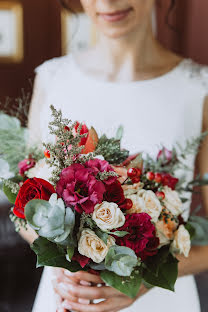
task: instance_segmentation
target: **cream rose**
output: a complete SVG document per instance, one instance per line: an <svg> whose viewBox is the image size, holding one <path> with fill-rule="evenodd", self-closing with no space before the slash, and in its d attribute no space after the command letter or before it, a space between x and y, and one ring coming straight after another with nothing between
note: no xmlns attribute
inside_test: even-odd
<svg viewBox="0 0 208 312"><path fill-rule="evenodd" d="M126 212L131 214L134 213L139 213L144 212L150 215L152 219L153 222L157 222L162 210L162 205L161 205L159 200L153 191L149 190L148 191L144 190L139 190L136 195L131 195L127 197L132 200L133 204L133 207L129 210Z"/></svg>
<svg viewBox="0 0 208 312"><path fill-rule="evenodd" d="M34 167L29 170L28 169L27 176L28 178L32 178L36 177L37 178L41 178L47 181L51 178L52 174L53 168L49 166L50 165L46 163L45 159L41 159L36 163L35 167Z"/></svg>
<svg viewBox="0 0 208 312"><path fill-rule="evenodd" d="M120 209L117 204L111 202L107 202L105 201L100 204L95 205L94 211L92 215L92 218L100 229L103 231L110 231L110 230L118 228L124 225L125 221L125 217L121 210Z"/></svg>
<svg viewBox="0 0 208 312"><path fill-rule="evenodd" d="M167 186L165 186L163 190L163 191L165 195L165 199L163 200L166 207L174 216L177 216L181 214L182 212L182 202L177 192L172 190L172 189Z"/></svg>
<svg viewBox="0 0 208 312"><path fill-rule="evenodd" d="M79 240L78 245L78 249L79 253L87 257L92 259L95 263L101 263L105 258L107 254L110 247L114 245L115 245L115 239L111 236L109 236L107 241L107 245L91 230L86 228L82 230L80 239Z"/></svg>
<svg viewBox="0 0 208 312"><path fill-rule="evenodd" d="M180 225L179 229L174 233L174 240L171 246L171 247L174 252L178 252L186 257L188 257L191 247L191 241L189 232L185 229L184 225Z"/></svg>
<svg viewBox="0 0 208 312"><path fill-rule="evenodd" d="M135 194L137 194L139 190L141 190L143 187L144 186L143 183L139 182L140 183L136 183L132 185L127 185L127 184L122 186L122 189L123 187L125 197Z"/></svg>

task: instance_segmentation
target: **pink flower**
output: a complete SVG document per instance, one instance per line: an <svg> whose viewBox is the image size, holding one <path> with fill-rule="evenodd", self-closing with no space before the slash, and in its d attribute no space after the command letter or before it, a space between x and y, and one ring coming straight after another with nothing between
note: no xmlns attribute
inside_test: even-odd
<svg viewBox="0 0 208 312"><path fill-rule="evenodd" d="M163 148L163 149L159 151L158 155L157 156L157 160L158 160L162 161L162 165L168 165L173 159L173 152L164 147Z"/></svg>
<svg viewBox="0 0 208 312"><path fill-rule="evenodd" d="M34 159L30 158L29 159L25 159L20 162L19 162L18 166L19 170L19 174L22 176L24 176L25 172L34 167L36 163Z"/></svg>
<svg viewBox="0 0 208 312"><path fill-rule="evenodd" d="M58 195L63 198L66 204L70 206L74 206L75 210L80 213L84 212L88 214L93 212L95 204L101 203L103 199L103 195L105 191L105 187L103 183L97 180L89 168L85 168L82 164L74 164L69 167L62 170L59 181L58 181L56 190Z"/></svg>
<svg viewBox="0 0 208 312"><path fill-rule="evenodd" d="M98 159L96 158L97 159L93 159L86 162L85 165L86 167L91 169L91 171L95 176L100 172L106 172L113 171L114 173L114 170L110 164L107 161ZM114 183L117 179L116 175L111 177L110 176L107 180L103 181L104 183L109 185L110 184Z"/></svg>
<svg viewBox="0 0 208 312"><path fill-rule="evenodd" d="M125 246L135 251L136 255L141 258L143 262L148 256L152 256L156 254L158 250L156 249L159 245L159 240L156 236L156 231L155 226L151 223L151 218L148 214L144 213L136 213L129 215L131 214L126 215L126 221L124 225L116 230L121 231L125 231L130 232L126 236L122 238L116 237L116 244L121 246Z"/></svg>

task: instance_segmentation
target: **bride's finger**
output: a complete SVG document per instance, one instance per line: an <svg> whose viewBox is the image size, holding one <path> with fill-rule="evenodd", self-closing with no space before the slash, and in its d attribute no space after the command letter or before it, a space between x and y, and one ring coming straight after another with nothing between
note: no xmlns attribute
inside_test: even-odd
<svg viewBox="0 0 208 312"><path fill-rule="evenodd" d="M105 286L99 287L92 287L94 286L88 287L78 285L59 283L61 284L56 285L57 290L58 288L58 293L60 294L62 298L67 299L70 301L69 296L86 299L92 300L97 299L101 299L111 298L115 296L119 296L122 294L116 290L110 287Z"/></svg>
<svg viewBox="0 0 208 312"><path fill-rule="evenodd" d="M86 272L82 271L79 271L75 273L73 273L67 270L64 270L64 275L76 281L85 281L89 283L99 284L103 284L104 283L100 277L100 276Z"/></svg>
<svg viewBox="0 0 208 312"><path fill-rule="evenodd" d="M61 284L62 283L57 283L54 279L52 282L55 293L61 298L62 298L62 302L64 298L65 299L63 296L63 291L60 291L60 286L57 286ZM77 297L72 295L73 294L67 293L67 297L72 299L68 299L74 302L78 302L78 298Z"/></svg>

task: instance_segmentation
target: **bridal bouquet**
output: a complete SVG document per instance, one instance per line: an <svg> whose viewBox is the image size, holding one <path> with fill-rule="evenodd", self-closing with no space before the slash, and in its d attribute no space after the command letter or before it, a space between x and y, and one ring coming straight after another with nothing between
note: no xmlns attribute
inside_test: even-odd
<svg viewBox="0 0 208 312"><path fill-rule="evenodd" d="M89 129L84 125L62 118L61 111L57 111L51 106L53 119L49 126L50 132L55 138L55 142L46 144L44 155L31 154L18 164L19 172L19 179L4 180L4 189L5 193L14 205L12 218L15 223L28 225L34 229L39 237L31 246L37 257L37 266L49 266L65 268L73 272L84 270L100 275L103 281L108 285L131 297L136 297L142 282L147 286L157 286L173 291L178 274L178 262L176 255L181 254L188 258L192 238L201 243L207 243L207 221L199 217L191 217L188 222L183 219L183 203L185 199L180 197L180 193L184 188L178 179L173 175L179 164L176 150L170 151L164 148L160 151L156 161L148 157L144 161L140 154L129 156L129 151L121 149L120 144L123 128L119 128L115 138L108 138L104 135L99 138L94 128ZM192 180L184 191L189 191L194 184Z"/></svg>

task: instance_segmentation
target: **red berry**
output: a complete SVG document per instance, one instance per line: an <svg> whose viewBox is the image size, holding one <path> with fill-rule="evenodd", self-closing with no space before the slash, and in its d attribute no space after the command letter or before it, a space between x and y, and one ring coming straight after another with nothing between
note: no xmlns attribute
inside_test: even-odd
<svg viewBox="0 0 208 312"><path fill-rule="evenodd" d="M129 178L133 178L137 176L138 175L137 170L136 168L130 168L129 170L128 168L127 174Z"/></svg>
<svg viewBox="0 0 208 312"><path fill-rule="evenodd" d="M162 192L157 191L156 194L156 196L160 199L164 200L165 198L165 194L166 193Z"/></svg>
<svg viewBox="0 0 208 312"><path fill-rule="evenodd" d="M133 184L141 182L140 181L140 177L138 176L136 177L135 177L131 179Z"/></svg>
<svg viewBox="0 0 208 312"><path fill-rule="evenodd" d="M46 158L50 158L50 154L49 150L45 150L44 153L44 154Z"/></svg>
<svg viewBox="0 0 208 312"><path fill-rule="evenodd" d="M137 172L137 176L141 176L142 174L142 170L140 168L136 168Z"/></svg>
<svg viewBox="0 0 208 312"><path fill-rule="evenodd" d="M69 131L71 129L67 126L65 126L64 129L65 131Z"/></svg>
<svg viewBox="0 0 208 312"><path fill-rule="evenodd" d="M155 174L152 172L147 172L146 176L148 180L153 181L155 177Z"/></svg>
<svg viewBox="0 0 208 312"><path fill-rule="evenodd" d="M126 199L125 202L125 209L127 209L127 210L132 208L133 207L133 203L131 199Z"/></svg>
<svg viewBox="0 0 208 312"><path fill-rule="evenodd" d="M161 183L162 179L162 175L160 173L156 173L155 176L155 182L160 183Z"/></svg>

